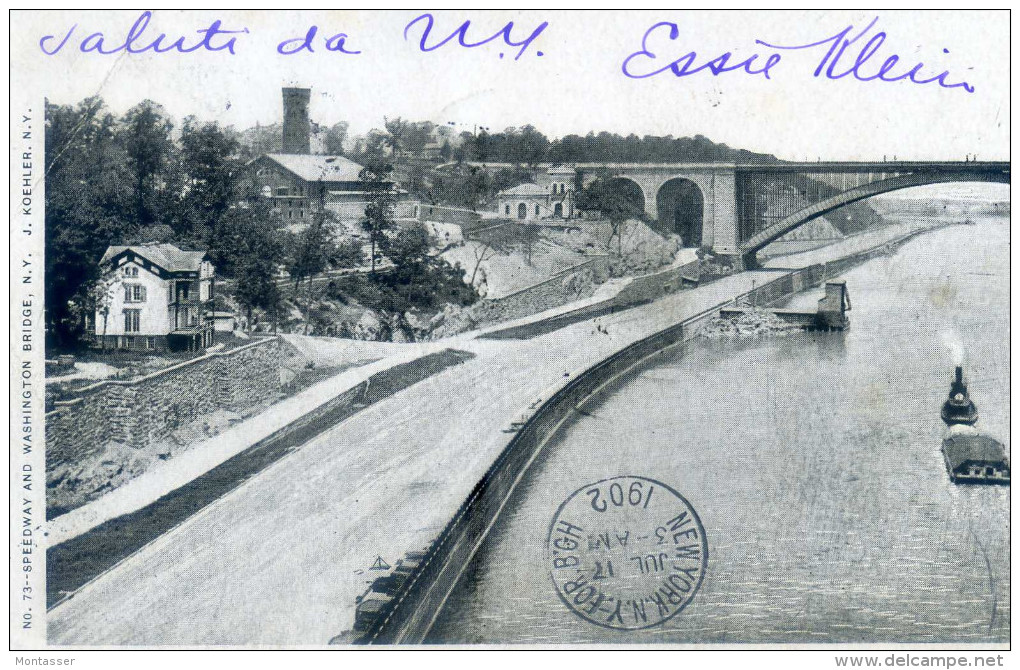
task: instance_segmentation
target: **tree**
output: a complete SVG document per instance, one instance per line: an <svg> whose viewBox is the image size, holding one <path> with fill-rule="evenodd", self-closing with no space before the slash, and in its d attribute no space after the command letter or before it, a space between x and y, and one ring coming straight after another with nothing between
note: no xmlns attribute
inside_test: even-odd
<svg viewBox="0 0 1020 670"><path fill-rule="evenodd" d="M532 125L525 125L518 131L509 128L505 133L508 141L507 156L511 162L534 166L545 159L549 148L549 142L546 136L540 132Z"/></svg>
<svg viewBox="0 0 1020 670"><path fill-rule="evenodd" d="M492 248L491 239L488 239L483 245L475 247L473 251L475 262L468 284L474 288L477 273L481 265L481 263L496 256L498 252Z"/></svg>
<svg viewBox="0 0 1020 670"><path fill-rule="evenodd" d="M431 244L430 235L424 224L416 222L408 226L403 227L392 236L387 243L387 256L393 263L397 270L405 276L410 276L420 271L429 262Z"/></svg>
<svg viewBox="0 0 1020 670"><path fill-rule="evenodd" d="M282 296L277 281L280 266L285 258L283 223L278 211L274 210L270 199L262 196L255 181L245 177L236 187L238 202L221 217L214 231L210 254L219 274L234 278L236 285L234 297L246 311L248 328L251 329L253 309L261 309L272 315L275 326Z"/></svg>
<svg viewBox="0 0 1020 670"><path fill-rule="evenodd" d="M336 155L340 156L344 155L344 144L348 133L349 125L347 121L340 121L329 128L326 132L324 140L325 153L328 155Z"/></svg>
<svg viewBox="0 0 1020 670"><path fill-rule="evenodd" d="M392 173L393 166L382 161L374 161L366 165L359 175L359 179L364 185L364 189L370 193L364 216L360 221L361 228L369 235L371 247L371 274L375 276L377 249L384 250L388 240L387 233L393 226L393 212L395 203L386 178Z"/></svg>
<svg viewBox="0 0 1020 670"><path fill-rule="evenodd" d="M134 208L133 180L123 146L117 139L117 120L106 110L102 99L93 96L74 106L60 106L47 103L45 107L46 138L45 149L46 191L45 224L45 289L47 332L56 345L72 347L83 332L82 312L72 308L88 301L89 286L100 277L98 263L106 248L138 229Z"/></svg>
<svg viewBox="0 0 1020 670"><path fill-rule="evenodd" d="M239 229L238 242L240 249L232 269L236 285L233 296L246 311L247 328L250 332L252 321L252 310L261 309L272 315L275 325L282 294L276 279L278 267L283 258L284 247L279 230L274 227L271 221L264 219L247 219L248 224ZM247 218L242 211L233 222L240 223Z"/></svg>
<svg viewBox="0 0 1020 670"><path fill-rule="evenodd" d="M628 219L639 218L643 215L641 208L628 193L622 180L614 180L603 174L578 193L576 202L579 210L596 212L610 223L611 231L606 243L607 249L611 248L613 237L617 239L617 255L622 257L622 243L623 229Z"/></svg>
<svg viewBox="0 0 1020 670"><path fill-rule="evenodd" d="M405 121L400 117L392 119L388 119L384 117L384 125L387 133L383 141L385 146L391 149L394 159L398 159L402 153L410 126L409 122Z"/></svg>
<svg viewBox="0 0 1020 670"><path fill-rule="evenodd" d="M223 130L215 122L197 125L193 117L189 117L183 124L180 142L179 167L177 171L184 180L177 193L172 214L167 221L174 229L180 241L185 241L195 245L208 244L212 232L220 219L235 201L235 183L239 176L242 166L236 158L239 148L237 139Z"/></svg>
<svg viewBox="0 0 1020 670"><path fill-rule="evenodd" d="M87 285L82 293L84 297L80 304L75 304L82 311L81 320L86 322L88 314L95 314L102 322L95 324L96 328L101 330L100 346L103 351L105 349L108 320L115 291L119 290L121 282L121 277L118 273L110 272Z"/></svg>
<svg viewBox="0 0 1020 670"><path fill-rule="evenodd" d="M294 281L295 295L299 295L300 283L305 282L304 300L305 310L305 323L304 330L307 335L310 319L310 312L312 284L316 276L333 267L345 266L349 267L359 264L361 260L360 248L348 244L341 247L335 242L332 231L337 221L336 215L330 210L320 210L313 216L313 222L293 239L292 252L288 269Z"/></svg>
<svg viewBox="0 0 1020 670"><path fill-rule="evenodd" d="M160 210L158 202L164 173L174 148L170 136L173 126L161 105L149 100L145 100L128 111L123 120L122 128L117 134L126 152L129 167L134 178L135 212L136 221L141 225L158 221Z"/></svg>

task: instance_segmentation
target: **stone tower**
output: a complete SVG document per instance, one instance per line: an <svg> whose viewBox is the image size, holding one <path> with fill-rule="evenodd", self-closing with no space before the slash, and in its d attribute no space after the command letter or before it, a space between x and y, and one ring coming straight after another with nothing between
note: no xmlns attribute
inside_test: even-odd
<svg viewBox="0 0 1020 670"><path fill-rule="evenodd" d="M310 99L310 88L290 88L286 87L282 89L283 95L284 116L283 125L282 154L310 154L310 122L308 112L308 107Z"/></svg>

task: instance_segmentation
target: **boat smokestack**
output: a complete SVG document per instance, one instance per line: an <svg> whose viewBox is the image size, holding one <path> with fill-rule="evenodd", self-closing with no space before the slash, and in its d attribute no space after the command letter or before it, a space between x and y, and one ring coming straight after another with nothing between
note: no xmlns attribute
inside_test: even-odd
<svg viewBox="0 0 1020 670"><path fill-rule="evenodd" d="M978 419L978 414L976 406L969 397L968 390L963 378L962 366L957 365L955 369L955 379L950 388L948 396L943 405L941 415L947 426L960 425L974 425Z"/></svg>

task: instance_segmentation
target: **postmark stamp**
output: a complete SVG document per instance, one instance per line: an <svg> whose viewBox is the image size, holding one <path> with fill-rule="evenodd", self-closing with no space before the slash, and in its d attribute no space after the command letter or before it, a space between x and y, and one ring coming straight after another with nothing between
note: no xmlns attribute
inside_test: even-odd
<svg viewBox="0 0 1020 670"><path fill-rule="evenodd" d="M546 562L559 597L569 609L582 618L596 625L623 630L635 630L659 625L678 614L693 600L704 578L708 559L707 537L701 521L693 506L671 486L648 477L625 475L601 480L579 488L560 505L550 525L546 545Z"/></svg>

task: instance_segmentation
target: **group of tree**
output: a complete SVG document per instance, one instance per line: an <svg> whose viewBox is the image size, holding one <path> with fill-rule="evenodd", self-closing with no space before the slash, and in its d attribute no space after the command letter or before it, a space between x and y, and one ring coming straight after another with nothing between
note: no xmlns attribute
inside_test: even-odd
<svg viewBox="0 0 1020 670"><path fill-rule="evenodd" d="M46 105L46 277L47 325L51 343L71 347L83 333L86 316L101 307L103 298L99 262L105 250L112 244L172 243L183 249L207 249L219 275L234 280L235 298L247 310L277 311L282 300L277 280L280 268L300 254L303 241L283 231L283 221L244 167L246 163L237 134L214 123L200 123L189 116L177 129L161 106L147 99L120 116L111 113L100 98L92 97L76 105Z"/></svg>
<svg viewBox="0 0 1020 670"><path fill-rule="evenodd" d="M691 137L621 135L607 132L591 132L584 136L573 134L551 140L531 125L493 133L483 130L477 133L461 133L461 143L454 151L454 157L461 161L500 162L533 166L540 163L674 162L772 162L777 160L774 156L732 148L699 135Z"/></svg>
<svg viewBox="0 0 1020 670"><path fill-rule="evenodd" d="M185 248L210 248L216 263L230 272L244 256L235 238L239 234L250 235L253 220L262 224L267 216L253 208L239 208L236 203L244 201L242 172L235 135L215 124L201 124L189 116L177 130L160 105L146 100L119 117L108 111L100 98L94 97L72 106L46 104L46 295L49 332L61 343L74 339L94 301L92 287L99 275L98 262L108 245L153 242L173 242Z"/></svg>

